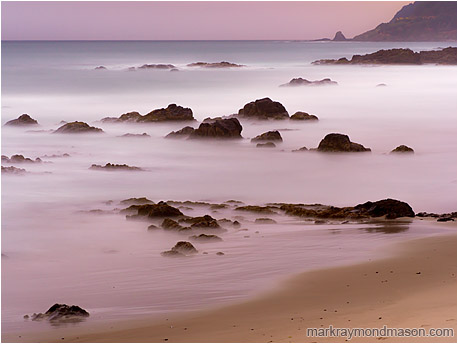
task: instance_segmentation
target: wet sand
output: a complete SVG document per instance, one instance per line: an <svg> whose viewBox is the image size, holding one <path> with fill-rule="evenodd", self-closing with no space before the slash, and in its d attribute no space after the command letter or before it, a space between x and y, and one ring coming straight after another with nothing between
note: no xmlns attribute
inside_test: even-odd
<svg viewBox="0 0 458 344"><path fill-rule="evenodd" d="M430 328L454 328L455 337L441 338L354 338L353 342L456 342L456 235L447 235L409 241L395 246L391 258L367 262L355 265L307 272L290 279L279 288L252 300L219 309L175 315L164 315L159 318L147 318L106 324L57 329L45 332L3 336L3 341L98 342L308 342L345 342L346 338L311 338L306 336L306 328L334 327L349 328L369 327L380 328L385 325L389 327Z"/></svg>

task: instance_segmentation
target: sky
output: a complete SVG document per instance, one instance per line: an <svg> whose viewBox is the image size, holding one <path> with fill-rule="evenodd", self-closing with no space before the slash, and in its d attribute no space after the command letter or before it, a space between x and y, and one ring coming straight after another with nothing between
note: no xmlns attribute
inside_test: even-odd
<svg viewBox="0 0 458 344"><path fill-rule="evenodd" d="M279 40L284 39L293 40L326 38L333 38L336 31L342 31L346 37L350 38L373 28L382 22L388 22L400 8L411 2L407 1L275 1L232 2L218 1L207 2L195 1L157 1L139 2L111 1L60 2L32 1L1 1L1 18L2 40L259 40Z"/></svg>

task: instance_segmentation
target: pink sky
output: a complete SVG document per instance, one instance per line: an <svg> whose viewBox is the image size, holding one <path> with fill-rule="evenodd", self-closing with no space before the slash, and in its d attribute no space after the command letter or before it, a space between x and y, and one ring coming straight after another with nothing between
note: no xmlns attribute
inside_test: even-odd
<svg viewBox="0 0 458 344"><path fill-rule="evenodd" d="M258 2L110 2L2 2L2 40L217 40L270 39L314 39L326 37L332 38L336 31L341 31L349 38L373 28L380 23L389 21L400 8L411 2L407 1L347 1Z"/></svg>

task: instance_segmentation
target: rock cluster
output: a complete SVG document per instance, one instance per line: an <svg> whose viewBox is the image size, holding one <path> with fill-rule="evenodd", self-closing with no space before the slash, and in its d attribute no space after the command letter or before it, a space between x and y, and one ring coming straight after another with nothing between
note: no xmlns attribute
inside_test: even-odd
<svg viewBox="0 0 458 344"><path fill-rule="evenodd" d="M44 313L35 313L31 316L31 320L35 321L42 320L47 320L52 322L63 321L61 322L70 321L76 321L81 320L90 316L90 314L85 310L78 306L73 305L71 306L64 304L57 304L57 303L52 306Z"/></svg>
<svg viewBox="0 0 458 344"><path fill-rule="evenodd" d="M68 133L72 134L87 133L102 133L103 131L102 129L95 127L93 127L84 122L74 121L76 122L67 123L63 125L53 132L56 133L62 133L66 134Z"/></svg>
<svg viewBox="0 0 458 344"><path fill-rule="evenodd" d="M107 163L105 166L94 164L89 168L92 170L101 170L114 171L118 170L129 171L141 171L142 169L138 167L126 165L127 164L115 164Z"/></svg>
<svg viewBox="0 0 458 344"><path fill-rule="evenodd" d="M186 66L190 67L194 67L213 68L227 68L240 67L244 67L244 65L234 64L236 63L232 63L225 61L221 61L223 62L209 63L205 62L201 62L191 63Z"/></svg>
<svg viewBox="0 0 458 344"><path fill-rule="evenodd" d="M118 118L112 117L107 117L102 119L101 121L110 123L129 122L145 123L146 122L164 122L171 121L169 122L188 121L194 121L193 113L191 109L182 107L175 104L169 104L166 108L156 109L144 115L137 112L132 112L126 113L122 115Z"/></svg>
<svg viewBox="0 0 458 344"><path fill-rule="evenodd" d="M20 163L18 164L27 163L40 163L43 161L39 158L34 159L36 160L32 160L31 158L27 158L22 155L16 154L17 155L12 155L9 159L8 156L2 155L1 158L1 162L4 163L9 164L13 164Z"/></svg>
<svg viewBox="0 0 458 344"><path fill-rule="evenodd" d="M300 78L293 78L291 81L285 84L280 85L281 87L285 87L306 86L318 86L337 85L339 84L335 81L331 80L330 78L326 78L321 80L310 81L306 79Z"/></svg>
<svg viewBox="0 0 458 344"><path fill-rule="evenodd" d="M5 126L33 126L38 125L38 121L32 118L27 114L24 114L20 116L17 119L11 120L5 123Z"/></svg>

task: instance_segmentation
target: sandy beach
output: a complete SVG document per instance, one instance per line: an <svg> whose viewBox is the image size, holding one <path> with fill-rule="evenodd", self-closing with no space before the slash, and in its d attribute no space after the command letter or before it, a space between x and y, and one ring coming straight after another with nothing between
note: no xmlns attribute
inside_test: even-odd
<svg viewBox="0 0 458 344"><path fill-rule="evenodd" d="M394 328L454 328L455 337L439 338L352 338L356 342L456 342L456 234L407 241L394 246L392 258L364 262L360 264L303 273L284 283L281 288L249 301L214 310L142 319L76 328L61 328L46 332L3 336L3 341L43 342L252 342L345 342L347 338L314 338L306 336L306 329L332 326L336 328L381 328L385 325Z"/></svg>

